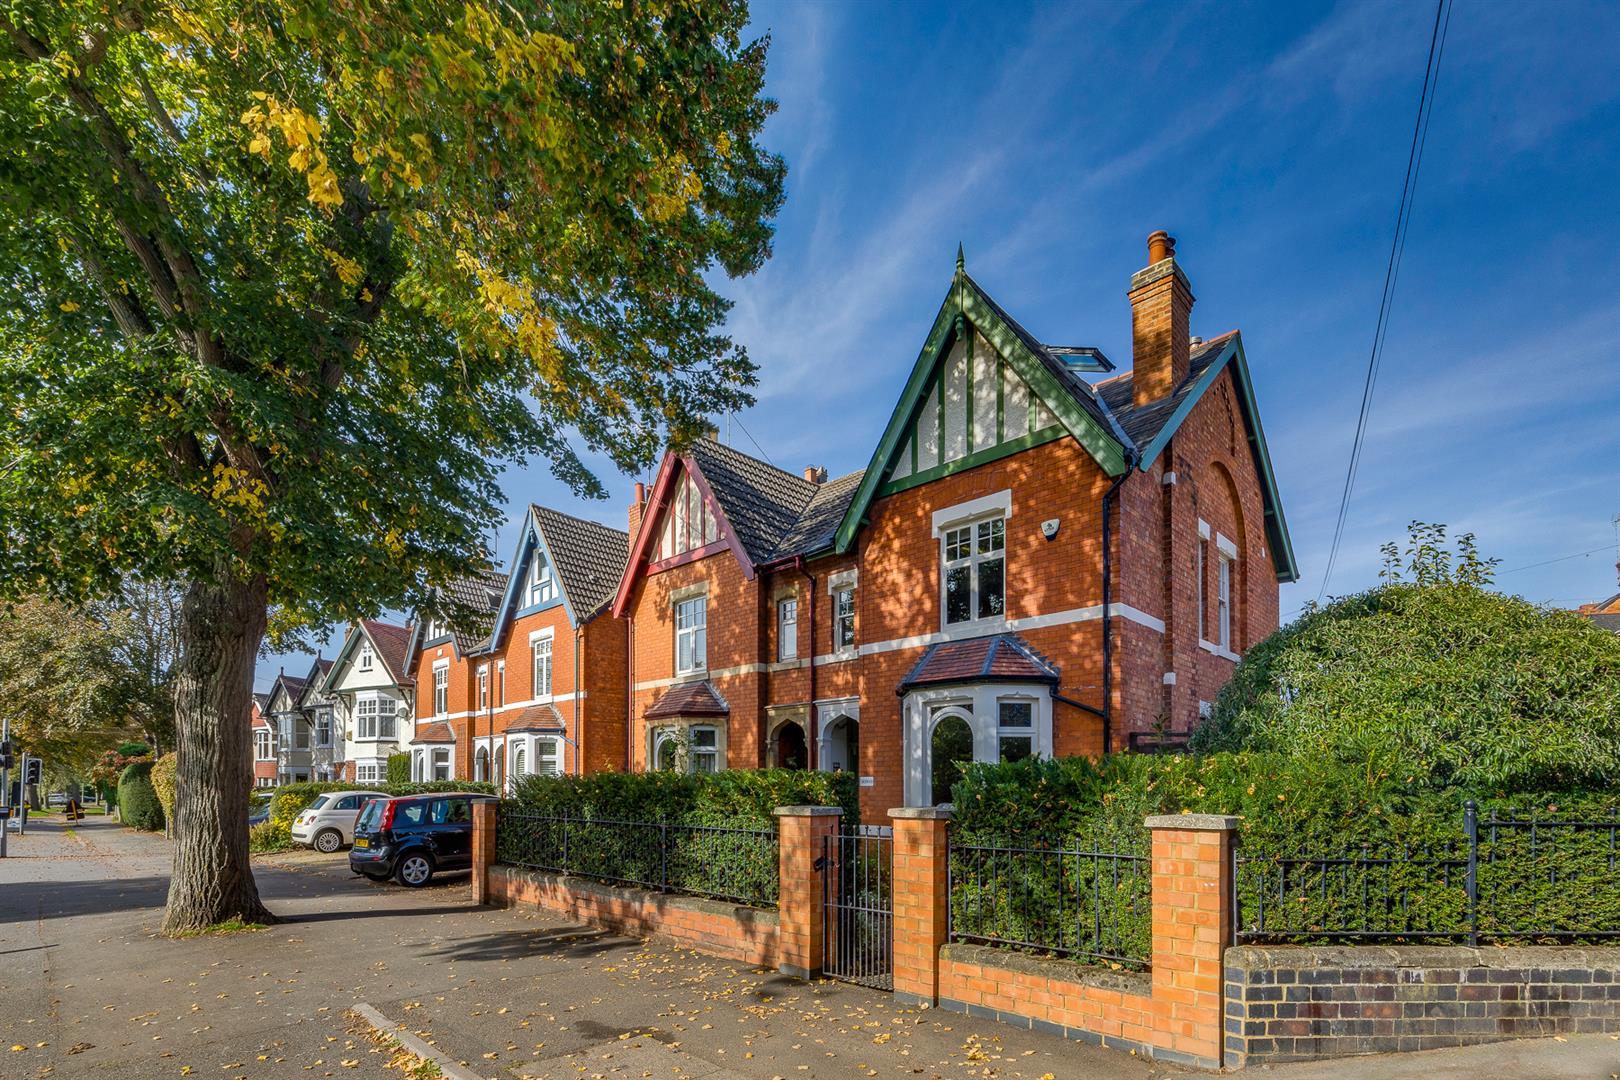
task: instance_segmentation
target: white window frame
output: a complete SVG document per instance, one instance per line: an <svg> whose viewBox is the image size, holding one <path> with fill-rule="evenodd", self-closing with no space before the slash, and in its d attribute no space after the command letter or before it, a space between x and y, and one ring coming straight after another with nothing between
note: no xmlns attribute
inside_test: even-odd
<svg viewBox="0 0 1620 1080"><path fill-rule="evenodd" d="M255 759L260 761L273 760L275 755L273 734L269 728L262 727L254 729L255 751Z"/></svg>
<svg viewBox="0 0 1620 1080"><path fill-rule="evenodd" d="M934 725L946 715L961 714L974 733L974 762L1000 762L999 702L1003 701L1032 703L1032 756L1054 757L1053 702L1049 686L1037 683L983 683L913 690L905 696L902 706L904 776L903 781L905 806L931 805L932 743Z"/></svg>
<svg viewBox="0 0 1620 1080"><path fill-rule="evenodd" d="M454 779L454 760L452 752L446 748L441 747L432 749L429 753L427 758L429 774L427 779L436 781ZM441 768L444 775L439 775Z"/></svg>
<svg viewBox="0 0 1620 1080"><path fill-rule="evenodd" d="M382 693L356 694L355 705L355 736L357 741L393 741L397 736L397 703L390 697Z"/></svg>
<svg viewBox="0 0 1620 1080"><path fill-rule="evenodd" d="M526 775L528 775L528 760L526 743L521 740L514 740L510 750L511 762L509 769L509 782L514 785Z"/></svg>
<svg viewBox="0 0 1620 1080"><path fill-rule="evenodd" d="M798 600L796 595L781 596L777 601L777 662L797 660L798 656Z"/></svg>
<svg viewBox="0 0 1620 1080"><path fill-rule="evenodd" d="M939 572L938 595L940 626L945 631L1004 625L1008 617L1010 584L1008 543L1013 506L1011 489L1003 489L997 492L935 511L931 518L933 533L939 546L938 559ZM981 583L979 567L999 557L1002 565L1002 611L1000 615L979 616ZM965 566L969 569L969 618L949 622L948 601L949 571ZM1002 522L1000 552L979 552L979 526L998 520ZM966 556L953 559L948 557L954 533L968 529L968 547Z"/></svg>
<svg viewBox="0 0 1620 1080"><path fill-rule="evenodd" d="M833 646L835 651L842 652L856 648L855 617L855 585L844 585L833 591L832 597L833 609Z"/></svg>
<svg viewBox="0 0 1620 1080"><path fill-rule="evenodd" d="M506 704L506 661L502 659L496 663L496 705L503 708Z"/></svg>
<svg viewBox="0 0 1620 1080"><path fill-rule="evenodd" d="M356 670L367 673L373 669L375 653L369 641L361 641L356 661Z"/></svg>
<svg viewBox="0 0 1620 1080"><path fill-rule="evenodd" d="M530 639L531 663L531 696L533 700L542 701L551 699L554 694L554 635L549 629L532 633Z"/></svg>
<svg viewBox="0 0 1620 1080"><path fill-rule="evenodd" d="M655 727L650 733L648 771L659 771L666 767L660 763L660 751L666 740L673 743L675 756L669 767L673 770L690 774L719 771L725 769L726 737L723 727L715 724L692 724ZM711 737L712 741L699 745L698 738L700 733Z"/></svg>
<svg viewBox="0 0 1620 1080"><path fill-rule="evenodd" d="M557 596L555 572L546 558L542 548L537 544L530 558L527 589L528 607L551 602Z"/></svg>
<svg viewBox="0 0 1620 1080"><path fill-rule="evenodd" d="M716 725L693 725L688 732L688 771L694 773L714 773L723 768L723 762L720 755L721 745L719 730ZM712 737L712 743L700 745L697 738L700 733Z"/></svg>
<svg viewBox="0 0 1620 1080"><path fill-rule="evenodd" d="M435 662L432 670L433 684L433 717L442 718L448 714L448 685L449 665L448 661Z"/></svg>
<svg viewBox="0 0 1620 1080"><path fill-rule="evenodd" d="M1217 645L1229 653L1234 653L1233 642L1233 598L1238 552L1236 545L1225 536L1217 533L1216 538L1217 560Z"/></svg>
<svg viewBox="0 0 1620 1080"><path fill-rule="evenodd" d="M490 672L488 663L478 667L478 709L483 710L488 709L490 702Z"/></svg>
<svg viewBox="0 0 1620 1080"><path fill-rule="evenodd" d="M558 737L538 736L531 739L532 771L538 775L561 776L563 772L562 741Z"/></svg>
<svg viewBox="0 0 1620 1080"><path fill-rule="evenodd" d="M672 606L675 631L674 669L677 676L691 675L707 671L706 634L707 593L677 599ZM688 626L682 627L683 610L696 612L696 618ZM683 665L683 639L687 644L688 661Z"/></svg>
<svg viewBox="0 0 1620 1080"><path fill-rule="evenodd" d="M383 767L373 763L356 763L356 783L372 783L379 782L385 778L380 775Z"/></svg>

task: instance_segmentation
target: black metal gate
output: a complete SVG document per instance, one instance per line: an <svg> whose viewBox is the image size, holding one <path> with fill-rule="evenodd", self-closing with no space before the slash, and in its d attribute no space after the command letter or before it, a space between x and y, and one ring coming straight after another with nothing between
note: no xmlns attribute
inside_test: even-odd
<svg viewBox="0 0 1620 1080"><path fill-rule="evenodd" d="M824 887L824 975L884 990L893 990L892 943L893 917L892 890L892 828L885 826L862 826L857 833L826 836L822 863Z"/></svg>

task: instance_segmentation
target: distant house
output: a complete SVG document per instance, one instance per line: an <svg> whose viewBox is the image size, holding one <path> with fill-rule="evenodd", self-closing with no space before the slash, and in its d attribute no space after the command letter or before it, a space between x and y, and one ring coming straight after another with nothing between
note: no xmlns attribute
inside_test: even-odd
<svg viewBox="0 0 1620 1080"><path fill-rule="evenodd" d="M412 628L375 620L362 620L352 625L326 676L324 689L334 711L343 779L364 783L384 782L387 778L387 761L390 755L406 752L414 733L411 710L413 683L407 657Z"/></svg>
<svg viewBox="0 0 1620 1080"><path fill-rule="evenodd" d="M463 613L454 625L446 613L424 612L414 617L407 653L414 689L414 726L409 745L412 756L412 779L419 781L444 780L468 777L472 750L464 739L458 739L456 720L464 732L474 699L473 672L467 658L487 642L505 591L507 576L492 566L479 574L453 580L446 586L447 598Z"/></svg>
<svg viewBox="0 0 1620 1080"><path fill-rule="evenodd" d="M274 730L277 784L335 779L340 775L342 751L335 738L333 700L325 693L324 682L333 662L318 658L304 677L290 676L283 670L271 686L268 711Z"/></svg>
<svg viewBox="0 0 1620 1080"><path fill-rule="evenodd" d="M1603 601L1581 605L1576 612L1585 617L1595 625L1620 634L1620 592Z"/></svg>
<svg viewBox="0 0 1620 1080"><path fill-rule="evenodd" d="M266 788L277 786L277 763L275 733L267 711L271 700L271 693L255 693L250 711L250 725L251 755L255 787Z"/></svg>

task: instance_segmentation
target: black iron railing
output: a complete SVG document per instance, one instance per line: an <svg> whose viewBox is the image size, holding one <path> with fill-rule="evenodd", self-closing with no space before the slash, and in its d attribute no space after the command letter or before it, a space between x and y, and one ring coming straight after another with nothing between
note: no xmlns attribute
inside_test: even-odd
<svg viewBox="0 0 1620 1080"><path fill-rule="evenodd" d="M1233 893L1235 936L1240 943L1355 940L1493 942L1577 941L1620 937L1620 815L1603 820L1561 820L1492 811L1482 818L1474 802L1464 803L1460 835L1424 845L1393 845L1327 854L1274 854L1234 849Z"/></svg>
<svg viewBox="0 0 1620 1080"><path fill-rule="evenodd" d="M1045 848L1010 845L952 843L948 861L949 933L950 941L1009 947L1080 959L1140 967L1149 965L1151 954L1151 866L1145 831L1141 837L1116 838L1107 843L1078 843L1066 848Z"/></svg>
<svg viewBox="0 0 1620 1080"><path fill-rule="evenodd" d="M595 818L565 818L530 814L501 807L496 832L497 859L500 863L670 893L681 893L763 907L775 907L779 892L778 840L775 829L751 829Z"/></svg>

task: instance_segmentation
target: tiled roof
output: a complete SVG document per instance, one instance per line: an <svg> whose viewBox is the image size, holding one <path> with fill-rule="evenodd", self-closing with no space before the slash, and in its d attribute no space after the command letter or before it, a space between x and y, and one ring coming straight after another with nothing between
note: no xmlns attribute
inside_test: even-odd
<svg viewBox="0 0 1620 1080"><path fill-rule="evenodd" d="M582 620L594 614L612 599L621 579L628 556L629 539L626 532L539 506L531 506L532 511L544 538L562 587L572 606L575 617Z"/></svg>
<svg viewBox="0 0 1620 1080"><path fill-rule="evenodd" d="M1620 634L1620 612L1612 613L1600 612L1583 615L1591 622L1598 627Z"/></svg>
<svg viewBox="0 0 1620 1080"><path fill-rule="evenodd" d="M415 737L411 740L411 745L442 743L454 743L456 739L453 731L448 723L440 721L437 721L418 726Z"/></svg>
<svg viewBox="0 0 1620 1080"><path fill-rule="evenodd" d="M676 685L665 692L643 715L649 720L697 716L724 716L729 714L729 707L706 680Z"/></svg>
<svg viewBox="0 0 1620 1080"><path fill-rule="evenodd" d="M506 584L506 573L491 567L478 574L453 578L447 584L446 589L454 603L472 610L452 632L458 651L464 654L474 649L485 641L492 631L496 612L500 605Z"/></svg>
<svg viewBox="0 0 1620 1080"><path fill-rule="evenodd" d="M1127 372L1096 383L1095 389L1126 435L1139 450L1148 446L1191 392L1199 376L1218 359L1225 344L1233 332L1206 341L1191 349L1188 375L1171 394L1137 408L1133 401L1133 372Z"/></svg>
<svg viewBox="0 0 1620 1080"><path fill-rule="evenodd" d="M507 734L535 732L554 732L564 730L565 724L563 716L555 706L550 704L538 704L527 707L519 713L515 720L506 730Z"/></svg>
<svg viewBox="0 0 1620 1080"><path fill-rule="evenodd" d="M769 562L817 492L818 486L804 478L742 453L713 439L705 438L694 442L688 452L710 487L748 556L756 564Z"/></svg>
<svg viewBox="0 0 1620 1080"><path fill-rule="evenodd" d="M897 691L903 694L914 686L930 684L995 681L1041 682L1058 683L1059 670L1014 633L1003 633L979 638L939 643L929 647L901 682Z"/></svg>
<svg viewBox="0 0 1620 1080"><path fill-rule="evenodd" d="M397 683L409 683L411 678L407 652L412 630L409 626L399 626L382 620L364 620L365 629L375 646L377 654L388 672Z"/></svg>
<svg viewBox="0 0 1620 1080"><path fill-rule="evenodd" d="M815 554L831 546L840 523L864 476L864 469L820 484L793 526L781 540L772 558L777 560L799 555Z"/></svg>
<svg viewBox="0 0 1620 1080"><path fill-rule="evenodd" d="M306 679L281 673L278 677L279 684L285 688L288 700L295 707L306 686ZM272 699L274 696L274 684L271 693Z"/></svg>
<svg viewBox="0 0 1620 1080"><path fill-rule="evenodd" d="M859 485L864 471L858 471L819 485L709 438L694 443L689 452L750 558L757 565L823 550L831 545L838 526Z"/></svg>

